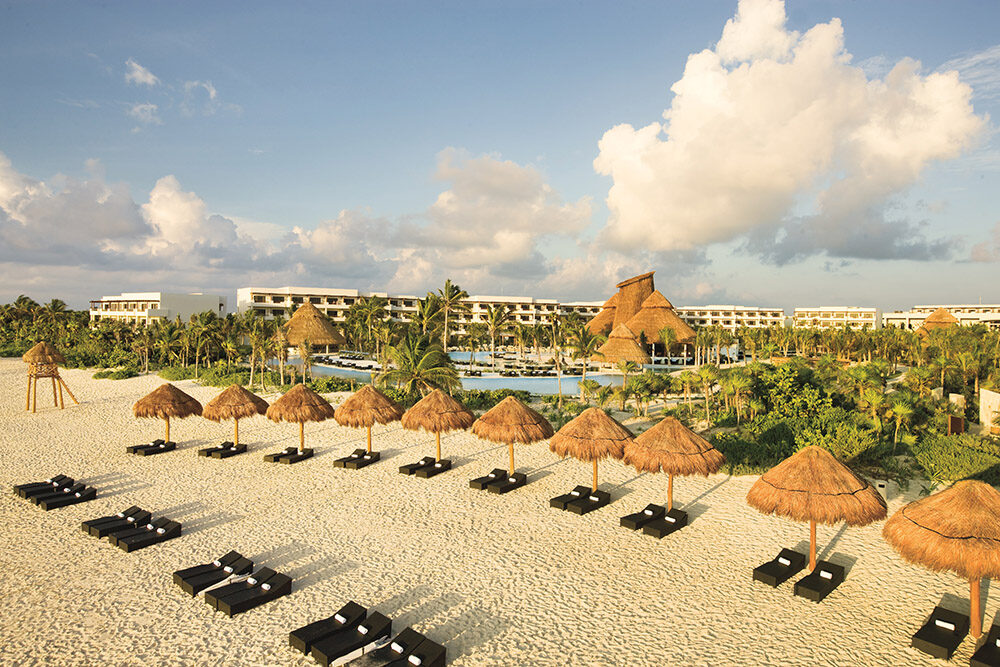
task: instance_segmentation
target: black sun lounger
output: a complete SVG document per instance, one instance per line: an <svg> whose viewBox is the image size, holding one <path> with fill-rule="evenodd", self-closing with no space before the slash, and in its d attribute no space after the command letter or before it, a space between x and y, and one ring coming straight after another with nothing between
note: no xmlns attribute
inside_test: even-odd
<svg viewBox="0 0 1000 667"><path fill-rule="evenodd" d="M469 485L470 488L478 490L485 490L488 484L506 478L508 472L504 469L494 469L487 475L470 480Z"/></svg>
<svg viewBox="0 0 1000 667"><path fill-rule="evenodd" d="M806 555L790 549L785 548L780 551L777 557L770 561L759 566L753 570L753 580L761 582L773 587L779 586L804 568L806 561Z"/></svg>
<svg viewBox="0 0 1000 667"><path fill-rule="evenodd" d="M24 490L18 494L22 497L30 501L39 496L48 495L72 487L76 482L70 478L66 478L66 480L45 486Z"/></svg>
<svg viewBox="0 0 1000 667"><path fill-rule="evenodd" d="M349 601L333 615L328 618L313 622L293 631L289 635L289 645L303 653L308 655L315 643L342 631L356 627L367 616L367 609L353 601Z"/></svg>
<svg viewBox="0 0 1000 667"><path fill-rule="evenodd" d="M409 656L427 637L409 627L403 630L385 646L377 649L371 653L371 657L377 665L395 664L407 664L406 660Z"/></svg>
<svg viewBox="0 0 1000 667"><path fill-rule="evenodd" d="M204 457L209 457L219 459L228 458L246 452L247 448L245 444L241 444L237 445L232 442L228 441L219 445L198 450L198 455Z"/></svg>
<svg viewBox="0 0 1000 667"><path fill-rule="evenodd" d="M373 612L354 628L344 630L317 642L312 646L311 655L322 667L337 667L375 649L377 643L385 642L391 635L391 620L379 612Z"/></svg>
<svg viewBox="0 0 1000 667"><path fill-rule="evenodd" d="M263 568L244 581L219 588L205 594L205 600L215 608L231 617L249 610L290 593L291 589L292 579L269 568Z"/></svg>
<svg viewBox="0 0 1000 667"><path fill-rule="evenodd" d="M265 455L264 460L270 462L275 462L285 464L293 464L311 458L314 454L314 450L310 448L304 448L301 452L295 447L289 447L282 451L271 454Z"/></svg>
<svg viewBox="0 0 1000 667"><path fill-rule="evenodd" d="M660 539L686 526L688 521L688 514L675 508L665 513L661 518L649 522L642 529L644 534L653 536Z"/></svg>
<svg viewBox="0 0 1000 667"><path fill-rule="evenodd" d="M1000 625L993 625L990 629L984 641L975 652L970 660L970 667L994 667L1000 664Z"/></svg>
<svg viewBox="0 0 1000 667"><path fill-rule="evenodd" d="M566 510L569 503L591 492L591 487L587 486L577 486L569 493L550 499L550 507L555 507L562 510Z"/></svg>
<svg viewBox="0 0 1000 667"><path fill-rule="evenodd" d="M181 536L183 526L178 522L162 518L145 525L141 532L114 538L114 544L127 553L151 546Z"/></svg>
<svg viewBox="0 0 1000 667"><path fill-rule="evenodd" d="M345 457L339 458L333 461L334 467L344 468L348 462L354 461L360 458L362 455L367 453L367 449L361 448L355 450L353 453Z"/></svg>
<svg viewBox="0 0 1000 667"><path fill-rule="evenodd" d="M137 448L132 453L141 456L150 456L172 451L176 449L176 442L161 442L159 443Z"/></svg>
<svg viewBox="0 0 1000 667"><path fill-rule="evenodd" d="M584 495L566 504L566 510L576 514L583 515L605 506L611 502L611 497L609 493L599 490L597 491L591 491Z"/></svg>
<svg viewBox="0 0 1000 667"><path fill-rule="evenodd" d="M173 582L190 595L195 596L223 583L230 583L233 578L250 573L254 564L236 551L231 551L211 563L195 566L173 572Z"/></svg>
<svg viewBox="0 0 1000 667"><path fill-rule="evenodd" d="M133 506L117 514L89 520L82 522L81 527L83 531L98 538L102 538L114 532L130 529L148 522L151 518L151 514L136 506Z"/></svg>
<svg viewBox="0 0 1000 667"><path fill-rule="evenodd" d="M523 486L527 484L527 475L516 472L511 475L505 476L501 479L495 481L488 484L486 488L490 493L503 494Z"/></svg>
<svg viewBox="0 0 1000 667"><path fill-rule="evenodd" d="M71 487L63 489L59 492L33 497L32 502L36 504L45 511L89 501L97 497L96 489L92 487L87 487L85 484L79 483Z"/></svg>
<svg viewBox="0 0 1000 667"><path fill-rule="evenodd" d="M360 469L372 464L380 460L380 452L375 451L369 452L366 449L362 448L354 451L351 455L334 460L334 466L349 469Z"/></svg>
<svg viewBox="0 0 1000 667"><path fill-rule="evenodd" d="M421 643L414 647L412 651L405 658L401 658L388 663L387 667L443 667L446 663L446 650L444 646L425 638Z"/></svg>
<svg viewBox="0 0 1000 667"><path fill-rule="evenodd" d="M911 646L932 656L941 659L948 660L968 633L970 625L970 619L968 615L949 610L938 606L933 611L927 621L911 638Z"/></svg>
<svg viewBox="0 0 1000 667"><path fill-rule="evenodd" d="M452 461L448 459L441 459L419 469L414 473L417 478L430 478L448 470L451 469Z"/></svg>
<svg viewBox="0 0 1000 667"><path fill-rule="evenodd" d="M144 443L139 445L135 445L126 447L127 453L136 454L139 450L151 447L158 446L166 442L162 439L157 439L149 443Z"/></svg>
<svg viewBox="0 0 1000 667"><path fill-rule="evenodd" d="M647 524L664 516L666 512L666 508L662 506L654 504L649 504L646 508L638 512L621 517L620 522L620 526L635 530L641 529Z"/></svg>
<svg viewBox="0 0 1000 667"><path fill-rule="evenodd" d="M845 569L841 566L822 560L817 560L815 569L810 573L795 583L794 588L794 595L804 597L817 603L821 601L840 584L845 580Z"/></svg>
<svg viewBox="0 0 1000 667"><path fill-rule="evenodd" d="M435 463L435 457L423 457L420 461L410 464L404 465L399 467L399 472L402 474L413 475L420 469Z"/></svg>
<svg viewBox="0 0 1000 667"><path fill-rule="evenodd" d="M25 484L17 485L13 487L15 495L25 498L36 493L46 492L59 487L73 484L75 480L65 475L57 475L42 482L29 483Z"/></svg>

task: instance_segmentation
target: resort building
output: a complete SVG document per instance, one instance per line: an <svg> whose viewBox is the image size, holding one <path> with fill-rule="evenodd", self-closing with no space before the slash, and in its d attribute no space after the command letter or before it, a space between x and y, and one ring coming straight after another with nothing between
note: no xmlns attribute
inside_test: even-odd
<svg viewBox="0 0 1000 667"><path fill-rule="evenodd" d="M208 311L214 312L220 317L225 317L227 310L227 298L223 296L194 293L134 292L111 296L104 296L99 300L91 300L89 313L91 325L101 320L116 320L131 323L147 324L159 320L173 320L180 316L182 321L188 321L192 315Z"/></svg>
<svg viewBox="0 0 1000 667"><path fill-rule="evenodd" d="M731 331L735 331L742 327L754 328L785 327L786 319L783 309L777 308L765 308L753 306L719 305L707 305L705 306L683 306L675 308L676 314L689 325L698 327L719 326Z"/></svg>
<svg viewBox="0 0 1000 667"><path fill-rule="evenodd" d="M880 322L878 310L873 307L843 306L826 306L822 307L798 307L794 309L793 318L793 328L839 329L845 327L853 329L861 329L865 328L872 330L879 328Z"/></svg>
<svg viewBox="0 0 1000 667"><path fill-rule="evenodd" d="M969 326L979 324L983 324L992 329L1000 329L1000 305L968 304L960 305L921 305L915 306L908 311L896 311L882 315L882 325L886 327L893 327L914 330L919 329L930 315L939 310L943 310L952 315L960 326Z"/></svg>

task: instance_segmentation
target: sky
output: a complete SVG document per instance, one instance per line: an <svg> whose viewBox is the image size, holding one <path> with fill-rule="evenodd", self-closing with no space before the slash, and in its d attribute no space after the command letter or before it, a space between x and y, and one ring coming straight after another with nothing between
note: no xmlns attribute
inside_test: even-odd
<svg viewBox="0 0 1000 667"><path fill-rule="evenodd" d="M203 291L231 296L243 285L337 287L421 295L451 279L470 293L604 301L622 278L655 269L657 288L676 305L735 304L775 307L857 305L893 310L934 303L1000 303L1000 141L995 130L1000 111L1000 4L990 1L799 1L605 2L544 0L497 2L375 2L195 2L142 3L0 2L0 303L24 293L41 302L57 297L80 309L93 298L125 291Z"/></svg>

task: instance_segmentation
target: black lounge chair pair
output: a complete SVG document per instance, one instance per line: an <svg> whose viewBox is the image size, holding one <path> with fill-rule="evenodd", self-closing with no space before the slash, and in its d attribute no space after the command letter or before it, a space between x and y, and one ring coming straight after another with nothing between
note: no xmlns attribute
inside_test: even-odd
<svg viewBox="0 0 1000 667"><path fill-rule="evenodd" d="M841 566L819 559L814 570L795 583L794 594L819 603L845 579L845 569ZM782 549L776 558L755 568L753 572L753 579L776 588L806 567L807 555L790 549Z"/></svg>
<svg viewBox="0 0 1000 667"><path fill-rule="evenodd" d="M150 513L136 506L132 506L114 515L89 520L82 522L81 527L83 531L98 538L103 538L114 532L126 530L148 523L152 517Z"/></svg>
<svg viewBox="0 0 1000 667"><path fill-rule="evenodd" d="M342 665L388 643L392 630L391 620L379 612L370 612L359 604L351 601L329 618L311 623L290 633L289 639L290 646L312 657L324 667Z"/></svg>
<svg viewBox="0 0 1000 667"><path fill-rule="evenodd" d="M74 479L65 475L60 474L41 482L27 483L13 486L14 494L22 498L27 498L33 495L44 493L48 493L55 489L66 486L70 486L75 483Z"/></svg>
<svg viewBox="0 0 1000 667"><path fill-rule="evenodd" d="M422 478L429 478L448 470L451 468L452 462L447 459L435 460L435 458L429 456L423 458L417 462L399 467L400 474L413 475Z"/></svg>
<svg viewBox="0 0 1000 667"><path fill-rule="evenodd" d="M222 586L244 580L249 576L253 568L253 562L246 558L236 551L231 551L213 562L178 570L173 573L173 582L191 596L205 595L209 591Z"/></svg>
<svg viewBox="0 0 1000 667"><path fill-rule="evenodd" d="M589 486L577 486L571 492L550 499L550 506L582 515L603 507L611 502L610 494L601 490L593 491Z"/></svg>
<svg viewBox="0 0 1000 667"><path fill-rule="evenodd" d="M301 452L294 446L275 453L265 455L263 460L273 463L293 464L311 458L314 454L314 450L310 448L304 448Z"/></svg>
<svg viewBox="0 0 1000 667"><path fill-rule="evenodd" d="M152 443L130 446L126 448L127 453L143 456L150 456L174 450L177 444L173 442L167 442L161 439L156 439Z"/></svg>
<svg viewBox="0 0 1000 667"><path fill-rule="evenodd" d="M369 452L363 448L355 450L351 455L336 459L333 463L334 466L348 469L360 469L365 467L380 460L380 453L375 451Z"/></svg>
<svg viewBox="0 0 1000 667"><path fill-rule="evenodd" d="M478 490L487 490L492 493L503 494L526 485L527 481L526 475L522 473L517 473L509 474L505 469L494 469L488 475L470 480L469 487Z"/></svg>
<svg viewBox="0 0 1000 667"><path fill-rule="evenodd" d="M641 511L621 517L620 526L635 530L642 529L643 533L661 539L687 525L688 519L687 513L675 508L668 511L665 507L651 504Z"/></svg>
<svg viewBox="0 0 1000 667"><path fill-rule="evenodd" d="M385 647L374 652L371 656L377 659L386 667L443 667L446 663L446 648L410 628L406 628L401 632Z"/></svg>
<svg viewBox="0 0 1000 667"><path fill-rule="evenodd" d="M224 613L230 617L245 612L278 598L288 595L291 591L292 579L265 566L243 580L221 586L205 593L204 600L215 609Z"/></svg>
<svg viewBox="0 0 1000 667"><path fill-rule="evenodd" d="M246 452L247 448L245 444L241 444L237 445L230 441L228 441L216 446L198 450L198 455L204 457L209 457L219 459L228 458Z"/></svg>
<svg viewBox="0 0 1000 667"><path fill-rule="evenodd" d="M151 514L134 506L115 515L90 520L82 522L82 529L89 534L99 538L107 537L110 543L128 553L181 536L182 527L180 523L165 518L151 519Z"/></svg>
<svg viewBox="0 0 1000 667"><path fill-rule="evenodd" d="M14 493L47 511L58 508L85 502L96 498L97 494L96 489L87 486L81 482L77 482L63 474L42 482L14 486Z"/></svg>

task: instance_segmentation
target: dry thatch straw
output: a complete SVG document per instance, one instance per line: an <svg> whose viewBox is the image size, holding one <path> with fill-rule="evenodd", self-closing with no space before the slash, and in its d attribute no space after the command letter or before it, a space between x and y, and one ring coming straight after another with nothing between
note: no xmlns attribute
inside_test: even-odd
<svg viewBox="0 0 1000 667"><path fill-rule="evenodd" d="M65 364L65 358L57 349L45 341L41 341L28 350L22 357L23 361L30 364Z"/></svg>
<svg viewBox="0 0 1000 667"><path fill-rule="evenodd" d="M197 400L169 383L165 383L155 390L135 403L133 407L134 416L141 418L157 418L164 419L166 423L166 432L165 441L170 442L170 418L184 418L194 415L202 415L202 406Z"/></svg>
<svg viewBox="0 0 1000 667"><path fill-rule="evenodd" d="M626 324L627 328L637 336L643 331L649 343L662 343L659 332L664 328L671 328L676 334L676 343L688 343L694 341L695 333L693 329L677 315L669 301L658 291L653 291L651 295L643 302L640 310Z"/></svg>
<svg viewBox="0 0 1000 667"><path fill-rule="evenodd" d="M810 570L815 568L815 537L816 523L831 524L843 521L852 526L861 526L886 517L886 503L874 488L825 450L809 445L763 474L747 493L747 503L765 514L774 514L810 523Z"/></svg>
<svg viewBox="0 0 1000 667"><path fill-rule="evenodd" d="M515 471L514 460L514 443L529 444L552 437L554 433L552 426L543 416L513 396L508 396L476 420L472 427L472 432L478 437L495 442L507 444L509 449L509 474L513 475Z"/></svg>
<svg viewBox="0 0 1000 667"><path fill-rule="evenodd" d="M935 571L951 571L970 581L972 609L972 630L975 638L981 635L980 594L980 581L983 577L1000 578L1000 493L991 486L982 482L972 480L959 482L945 490L905 505L886 522L882 532L883 536L906 561L927 567Z"/></svg>
<svg viewBox="0 0 1000 667"><path fill-rule="evenodd" d="M718 472L725 462L725 456L709 442L686 427L676 418L668 416L651 428L638 436L632 442L625 445L623 463L634 466L638 471L656 473L662 471L668 474L668 510L672 509L672 495L673 477L677 475L681 476L696 475L707 476Z"/></svg>
<svg viewBox="0 0 1000 667"><path fill-rule="evenodd" d="M371 428L375 423L386 424L399 420L403 414L403 410L398 404L370 385L366 385L342 403L335 411L334 416L339 425L357 428L365 427L367 431L367 448L371 453Z"/></svg>
<svg viewBox="0 0 1000 667"><path fill-rule="evenodd" d="M614 329L627 322L639 311L643 303L654 290L653 277L654 272L650 272L627 279L615 286L619 289L613 326Z"/></svg>
<svg viewBox="0 0 1000 667"><path fill-rule="evenodd" d="M440 461L440 434L444 432L469 428L475 420L475 416L458 401L439 389L435 389L405 412L402 417L402 426L409 430L417 430L421 429L436 433L437 460Z"/></svg>
<svg viewBox="0 0 1000 667"><path fill-rule="evenodd" d="M304 423L308 421L320 422L334 417L334 408L322 397L305 385L300 383L293 387L267 408L266 416L273 421L278 422L283 421L299 423L300 445L299 452L304 451Z"/></svg>
<svg viewBox="0 0 1000 667"><path fill-rule="evenodd" d="M234 444L239 445L239 420L257 415L264 415L268 409L268 403L264 400L238 384L233 384L209 402L202 411L202 417L216 422L230 419L234 420Z"/></svg>
<svg viewBox="0 0 1000 667"><path fill-rule="evenodd" d="M633 434L625 427L609 416L601 408L593 407L585 410L555 433L550 440L550 450L562 457L569 456L593 463L593 490L597 491L598 485L597 470L599 461L607 457L622 458L625 446L632 442Z"/></svg>
<svg viewBox="0 0 1000 667"><path fill-rule="evenodd" d="M616 307L618 296L617 292L603 304L601 311L592 319L586 325L590 332L595 335L604 335L610 332L613 326Z"/></svg>
<svg viewBox="0 0 1000 667"><path fill-rule="evenodd" d="M288 344L292 346L300 346L306 341L313 345L343 345L345 340L342 334L336 329L331 321L312 304L307 302L298 307L285 327L285 333Z"/></svg>
<svg viewBox="0 0 1000 667"><path fill-rule="evenodd" d="M927 335L931 330L948 328L959 324L959 320L945 308L941 307L936 310L928 316L917 330L917 333L923 337Z"/></svg>
<svg viewBox="0 0 1000 667"><path fill-rule="evenodd" d="M648 364L652 361L650 356L637 341L632 331L626 325L622 324L615 327L608 339L599 349L597 354L592 357L592 361L609 363L613 364L619 361L632 361L638 364Z"/></svg>

